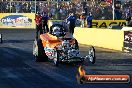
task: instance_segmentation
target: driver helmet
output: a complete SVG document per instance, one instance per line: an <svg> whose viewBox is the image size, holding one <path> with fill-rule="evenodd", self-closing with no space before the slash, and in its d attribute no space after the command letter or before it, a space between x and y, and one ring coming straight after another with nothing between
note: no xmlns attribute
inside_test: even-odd
<svg viewBox="0 0 132 88"><path fill-rule="evenodd" d="M52 31L53 29L52 33L56 36L60 36L61 32L60 33L61 29L59 26L56 26L54 27L53 27Z"/></svg>
<svg viewBox="0 0 132 88"><path fill-rule="evenodd" d="M41 15L40 12L37 12L36 15Z"/></svg>

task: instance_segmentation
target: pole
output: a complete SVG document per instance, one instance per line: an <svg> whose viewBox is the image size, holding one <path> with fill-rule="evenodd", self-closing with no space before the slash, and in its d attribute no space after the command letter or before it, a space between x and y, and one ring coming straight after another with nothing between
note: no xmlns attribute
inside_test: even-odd
<svg viewBox="0 0 132 88"><path fill-rule="evenodd" d="M111 2L113 3L112 8L113 6L113 12L112 10L113 14L113 21L115 17L115 9L114 0Z"/></svg>
<svg viewBox="0 0 132 88"><path fill-rule="evenodd" d="M11 10L11 0L10 0L9 4L10 2L10 13L12 13Z"/></svg>
<svg viewBox="0 0 132 88"><path fill-rule="evenodd" d="M35 15L36 13L36 0L35 1Z"/></svg>

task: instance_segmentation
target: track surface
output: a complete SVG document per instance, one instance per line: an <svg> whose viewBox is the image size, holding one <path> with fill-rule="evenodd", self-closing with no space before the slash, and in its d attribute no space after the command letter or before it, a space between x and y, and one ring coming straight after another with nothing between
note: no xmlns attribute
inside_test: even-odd
<svg viewBox="0 0 132 88"><path fill-rule="evenodd" d="M48 62L36 63L33 58L32 53L32 46L35 36L35 31L33 30L0 30L0 31L3 35L4 43L0 45L0 88L132 88L132 81L128 84L89 84L79 85L76 80L76 75L78 66L73 64L60 64L59 67L55 67L52 62ZM132 54L129 54L115 51L98 48L96 48L96 53L97 59L95 64L93 66L90 62L85 62L85 68L87 72L87 73L98 74L130 74L132 77ZM86 51L87 46L81 45L80 44L80 49L84 56L87 52Z"/></svg>

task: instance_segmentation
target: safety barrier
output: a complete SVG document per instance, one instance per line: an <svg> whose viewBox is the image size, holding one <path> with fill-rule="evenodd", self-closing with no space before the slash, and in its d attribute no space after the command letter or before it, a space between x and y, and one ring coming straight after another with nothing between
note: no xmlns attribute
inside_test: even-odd
<svg viewBox="0 0 132 88"><path fill-rule="evenodd" d="M124 31L122 30L117 30L105 29L89 28L84 28L76 27L75 30L74 36L78 41L79 43L83 44L96 46L105 48L117 50L122 51L124 46L123 41L124 43Z"/></svg>
<svg viewBox="0 0 132 88"><path fill-rule="evenodd" d="M35 17L35 14L33 13L0 13L0 28L14 28L12 29L17 28L21 28L28 29L26 28L35 29L36 25L35 24L35 19L34 21Z"/></svg>

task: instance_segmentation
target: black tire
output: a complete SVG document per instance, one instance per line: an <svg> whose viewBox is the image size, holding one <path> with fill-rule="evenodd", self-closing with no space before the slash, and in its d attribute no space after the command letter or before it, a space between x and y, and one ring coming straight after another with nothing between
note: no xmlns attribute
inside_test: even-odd
<svg viewBox="0 0 132 88"><path fill-rule="evenodd" d="M79 49L78 41L75 39L75 49Z"/></svg>
<svg viewBox="0 0 132 88"><path fill-rule="evenodd" d="M54 65L58 67L59 63L59 55L57 51L56 52L56 56L55 54L56 58L53 59Z"/></svg>
<svg viewBox="0 0 132 88"><path fill-rule="evenodd" d="M35 61L37 62L48 61L48 58L46 54L45 53L42 43L43 42L39 39L40 40L35 40L34 42L33 49L33 53L35 57Z"/></svg>
<svg viewBox="0 0 132 88"><path fill-rule="evenodd" d="M96 59L95 53L95 49L92 45L88 50L90 58L89 56L89 59L92 64L94 64Z"/></svg>
<svg viewBox="0 0 132 88"><path fill-rule="evenodd" d="M2 34L0 34L0 43L4 42L3 41L2 38Z"/></svg>

